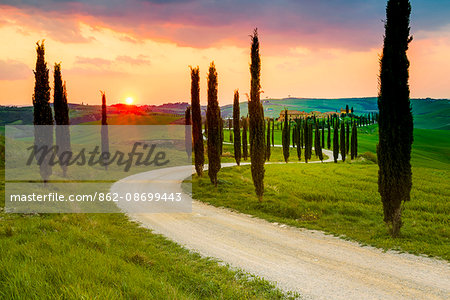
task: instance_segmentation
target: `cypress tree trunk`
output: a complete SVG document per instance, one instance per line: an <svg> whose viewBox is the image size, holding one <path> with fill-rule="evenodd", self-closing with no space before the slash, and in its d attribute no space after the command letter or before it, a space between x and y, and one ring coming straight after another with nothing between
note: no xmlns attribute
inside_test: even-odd
<svg viewBox="0 0 450 300"><path fill-rule="evenodd" d="M220 156L223 133L223 126L220 114L220 109L217 96L218 92L218 87L217 74L214 62L212 62L209 67L208 80L208 99L207 110L208 132L207 144L208 160L208 174L212 183L213 183L216 188L218 183L217 174L221 167Z"/></svg>
<svg viewBox="0 0 450 300"><path fill-rule="evenodd" d="M185 115L185 147L188 159L189 160L191 160L192 152L192 141L191 122L191 109L189 106L186 108Z"/></svg>
<svg viewBox="0 0 450 300"><path fill-rule="evenodd" d="M54 110L56 127L55 130L55 134L57 150L57 154L59 158L59 163L62 169L63 173L63 177L67 177L67 173L68 165L69 161L63 160L63 153L70 153L71 151L70 133L69 124L69 111L67 101L67 97L66 84L62 82L61 69L61 65L55 63L54 70Z"/></svg>
<svg viewBox="0 0 450 300"><path fill-rule="evenodd" d="M235 90L234 94L233 111L233 120L234 142L234 154L235 160L238 166L240 165L241 156L241 152L240 121L240 116L239 95L239 91Z"/></svg>
<svg viewBox="0 0 450 300"><path fill-rule="evenodd" d="M192 121L193 149L194 147L194 161L196 172L198 176L203 176L204 158L204 147L202 129L202 121L200 101L199 71L199 67L193 68L191 66L191 99ZM207 122L205 122L205 133L207 136Z"/></svg>
<svg viewBox="0 0 450 300"><path fill-rule="evenodd" d="M35 79L34 93L32 98L34 110L34 146L39 149L45 147L49 150L53 145L53 118L51 108L49 103L50 99L49 71L47 67L47 63L45 61L45 50L44 41L41 44L37 43L36 51L37 53L36 70L34 71ZM44 185L46 185L48 180L52 173L52 167L50 164L50 159L53 153L49 152L43 159L41 164L39 165L41 178L43 179Z"/></svg>
<svg viewBox="0 0 450 300"><path fill-rule="evenodd" d="M248 146L247 133L248 123L247 118L244 117L242 120L243 129L242 136L242 141L243 155L243 159L246 160L247 160L248 156Z"/></svg>
<svg viewBox="0 0 450 300"><path fill-rule="evenodd" d="M411 111L409 84L409 61L406 54L411 40L409 22L411 7L409 0L389 0L387 4L384 43L380 72L380 88L378 100L379 116L379 142L377 150L379 170L378 187L384 210L384 220L390 227L392 236L398 236L402 225L401 216L401 202L410 200L410 193L412 185L412 174L410 161L413 138L413 119Z"/></svg>
<svg viewBox="0 0 450 300"><path fill-rule="evenodd" d="M289 125L288 114L287 110L285 110L284 127L283 125L282 136L282 141L283 153L284 159L286 163L287 163L289 159L290 135L290 130Z"/></svg>
<svg viewBox="0 0 450 300"><path fill-rule="evenodd" d="M110 154L109 151L109 133L107 123L107 113L106 98L105 93L104 91L100 91L102 96L102 116L101 137L101 143L102 153L101 155L102 159L102 163L104 166L106 170L107 168L107 163L106 165L107 159L108 159Z"/></svg>
<svg viewBox="0 0 450 300"><path fill-rule="evenodd" d="M248 103L250 122L250 140L251 144L250 148L251 152L251 168L253 181L256 193L261 203L264 191L264 182L263 184L264 176L265 151L264 130L264 114L262 105L260 101L260 91L261 93L260 76L261 64L259 52L259 42L257 30L256 28L251 38L252 39L251 52L251 63L250 67L251 79L250 98Z"/></svg>
<svg viewBox="0 0 450 300"><path fill-rule="evenodd" d="M340 141L340 150L343 163L344 161L345 163L346 153L346 148L345 133L345 129L344 122L341 123Z"/></svg>
<svg viewBox="0 0 450 300"><path fill-rule="evenodd" d="M333 127L334 127L333 144L333 155L334 161L336 164L338 159L339 153L339 132L337 124L337 121Z"/></svg>

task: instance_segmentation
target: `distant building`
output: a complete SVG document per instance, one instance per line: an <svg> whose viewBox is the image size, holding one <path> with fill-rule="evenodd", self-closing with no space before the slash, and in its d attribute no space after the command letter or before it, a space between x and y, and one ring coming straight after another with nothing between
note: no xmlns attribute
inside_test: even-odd
<svg viewBox="0 0 450 300"><path fill-rule="evenodd" d="M289 121L291 121L293 120L307 117L309 114L304 111L290 110L287 111ZM283 109L280 113L280 117L279 117L278 121L284 121L285 117L285 112Z"/></svg>
<svg viewBox="0 0 450 300"><path fill-rule="evenodd" d="M327 112L323 113L318 111L312 111L308 113L304 111L290 110L288 110L288 117L290 121L297 119L311 117L315 116L317 118L326 118L329 116L337 114L336 112ZM284 110L280 112L280 116L278 120L279 121L284 121L285 116L285 112Z"/></svg>

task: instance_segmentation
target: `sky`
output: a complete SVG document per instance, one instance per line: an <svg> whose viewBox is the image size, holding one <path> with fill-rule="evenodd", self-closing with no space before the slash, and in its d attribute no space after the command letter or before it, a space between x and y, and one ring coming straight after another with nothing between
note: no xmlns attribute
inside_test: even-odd
<svg viewBox="0 0 450 300"><path fill-rule="evenodd" d="M0 105L31 105L34 85L34 71L36 59L36 42L45 39L46 59L50 72L50 85L53 86L53 66L61 61L62 75L67 84L69 102L78 103L101 104L100 90L105 90L109 104L122 102L131 97L137 105L190 101L190 66L200 66L201 102L206 105L206 78L209 65L214 60L218 74L219 103L223 105L232 103L234 89L239 89L242 101L246 101L249 90L250 36L254 28L258 28L262 66L261 76L262 98L306 97L313 98L375 97L378 92L379 60L383 43L385 8L386 2L381 0L251 0L247 1L229 0L133 0L127 1L109 0L0 0L0 35L2 42L0 49ZM450 0L412 0L411 33L414 38L409 48L411 98L450 98Z"/></svg>

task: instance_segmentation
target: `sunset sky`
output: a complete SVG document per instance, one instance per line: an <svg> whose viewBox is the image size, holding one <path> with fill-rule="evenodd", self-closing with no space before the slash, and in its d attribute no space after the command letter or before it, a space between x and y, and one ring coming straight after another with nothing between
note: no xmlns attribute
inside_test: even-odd
<svg viewBox="0 0 450 300"><path fill-rule="evenodd" d="M189 65L201 67L201 103L206 104L206 74L210 61L215 61L219 78L219 101L221 105L231 103L234 89L240 89L242 102L250 86L249 67L250 34L256 26L260 34L262 69L262 98L306 97L325 98L377 96L379 57L382 48L386 2L381 0L285 0L281 1L263 0L240 1L186 0L76 1L36 0L0 0L0 35L2 39L0 50L0 104L31 105L34 82L33 71L36 58L35 43L45 38L46 58L53 87L53 64L62 61L62 75L67 84L69 102L96 104L102 103L99 90L105 90L109 104L122 102L131 97L138 104L155 104L190 100L190 76ZM450 0L412 0L411 28L414 38L408 53L411 63L411 97L450 98Z"/></svg>

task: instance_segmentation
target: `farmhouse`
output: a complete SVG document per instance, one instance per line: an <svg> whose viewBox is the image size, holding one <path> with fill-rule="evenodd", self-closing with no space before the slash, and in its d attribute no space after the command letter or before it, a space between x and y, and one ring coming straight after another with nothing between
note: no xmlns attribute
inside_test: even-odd
<svg viewBox="0 0 450 300"><path fill-rule="evenodd" d="M304 111L290 110L287 111L289 121L302 118L309 116L309 114ZM285 112L284 110L280 112L280 116L278 120L279 121L284 121L285 116Z"/></svg>

